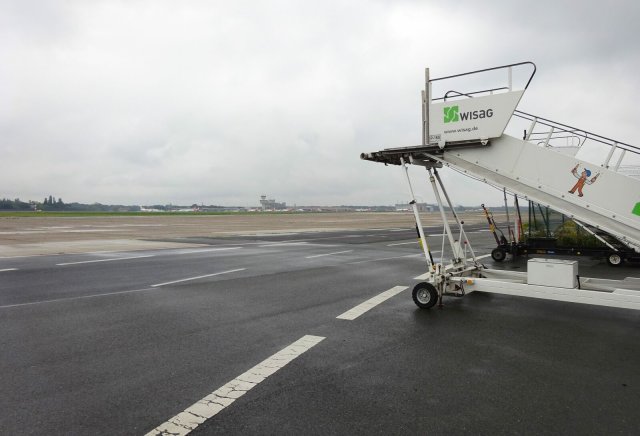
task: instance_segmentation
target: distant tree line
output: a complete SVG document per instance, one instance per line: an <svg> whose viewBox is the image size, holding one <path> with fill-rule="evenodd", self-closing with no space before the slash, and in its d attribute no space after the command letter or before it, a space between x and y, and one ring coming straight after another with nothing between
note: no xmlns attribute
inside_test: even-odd
<svg viewBox="0 0 640 436"><path fill-rule="evenodd" d="M66 203L61 199L50 195L44 198L42 202L34 201L25 202L18 199L13 200L5 198L0 199L0 211L27 211L31 210L54 211L93 212L138 212L142 210L142 207L135 205L107 205L99 203L87 204L75 202L71 203ZM168 205L158 205L142 206L146 209L156 210L169 212L171 211L182 210L190 208L196 211L223 211L228 209L222 206L211 205L207 206L194 204L190 206Z"/></svg>
<svg viewBox="0 0 640 436"><path fill-rule="evenodd" d="M33 209L33 203L24 202L19 199L11 200L3 197L0 201L0 210L24 211L31 210Z"/></svg>
<svg viewBox="0 0 640 436"><path fill-rule="evenodd" d="M118 212L139 211L142 209L138 206L112 205L105 205L98 203L88 204L76 203L64 203L61 198L56 199L54 196L50 195L41 202L25 202L18 199L11 200L6 198L0 199L0 211L27 211L31 210L54 211L66 211L111 212Z"/></svg>

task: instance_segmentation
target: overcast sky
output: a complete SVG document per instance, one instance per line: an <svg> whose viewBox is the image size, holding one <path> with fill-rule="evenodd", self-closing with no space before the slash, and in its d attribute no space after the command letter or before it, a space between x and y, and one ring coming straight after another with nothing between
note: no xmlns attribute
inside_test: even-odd
<svg viewBox="0 0 640 436"><path fill-rule="evenodd" d="M640 95L640 3L636 1L350 1L310 1L0 0L0 197L40 200L49 195L71 201L128 204L186 204L257 205L261 193L292 205L391 204L408 198L400 169L359 160L359 153L391 147L417 145L421 142L420 95L426 66L434 77L528 60L535 62L539 70L518 109L640 146L637 100ZM442 173L454 204L500 204L501 193L445 169ZM423 172L415 166L412 170L420 201L434 202Z"/></svg>

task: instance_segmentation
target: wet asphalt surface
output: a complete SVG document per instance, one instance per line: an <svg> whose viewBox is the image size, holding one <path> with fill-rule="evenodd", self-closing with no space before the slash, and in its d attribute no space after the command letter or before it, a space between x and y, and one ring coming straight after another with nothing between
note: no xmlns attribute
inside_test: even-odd
<svg viewBox="0 0 640 436"><path fill-rule="evenodd" d="M413 229L382 229L378 230L267 235L258 234L232 238L191 238L183 241L207 244L201 248L31 257L0 259L0 287L1 371L0 427L3 434L144 434L306 334L326 338L256 386L198 428L192 434L637 434L640 423L640 312L483 293L446 299L443 309L420 310L411 301L411 289L425 270ZM610 267L602 260L581 259L580 272L583 276L618 278L640 275L637 266ZM336 319L338 315L397 285L409 288L351 321ZM472 225L468 234L477 252L488 253L494 245L491 235ZM526 271L526 258L495 266ZM440 256L441 237L429 237L435 258Z"/></svg>

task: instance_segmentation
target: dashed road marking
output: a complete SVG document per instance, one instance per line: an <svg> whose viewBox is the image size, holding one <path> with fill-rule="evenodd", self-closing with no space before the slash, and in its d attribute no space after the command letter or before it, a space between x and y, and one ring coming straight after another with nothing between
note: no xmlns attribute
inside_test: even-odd
<svg viewBox="0 0 640 436"><path fill-rule="evenodd" d="M296 241L294 242L277 242L261 245L259 245L259 248L269 247L286 246L290 246L305 245L309 243L306 241Z"/></svg>
<svg viewBox="0 0 640 436"><path fill-rule="evenodd" d="M151 287L158 287L173 284L189 281L210 277L226 274L242 271L246 270L246 268L242 268L238 269L231 270L215 273L187 278L177 280L158 284L151 285Z"/></svg>
<svg viewBox="0 0 640 436"><path fill-rule="evenodd" d="M361 261L350 262L347 264L359 264L364 263L381 261L388 260L399 259L416 257L421 256L425 256L421 253L417 253L419 254L415 254L407 255L390 257L374 259L365 260Z"/></svg>
<svg viewBox="0 0 640 436"><path fill-rule="evenodd" d="M60 266L62 266L93 263L106 262L119 261L126 260L144 258L155 257L155 255L140 255L142 256L137 256L118 258L103 259L73 262L61 263L55 265Z"/></svg>
<svg viewBox="0 0 640 436"><path fill-rule="evenodd" d="M0 306L0 309L4 309L18 307L36 305L41 304L84 299L100 297L117 295L122 294L134 293L153 290L153 288L144 288L142 289L130 290L111 292L107 293L95 294L73 297L60 298L56 299L36 301L35 302L21 303Z"/></svg>
<svg viewBox="0 0 640 436"><path fill-rule="evenodd" d="M0 269L0 272L2 272L15 271L19 269L15 268L7 268L5 269Z"/></svg>
<svg viewBox="0 0 640 436"><path fill-rule="evenodd" d="M242 237L268 237L291 236L300 234L302 232L290 233L279 233L275 232L277 233L254 233L237 235L237 236Z"/></svg>
<svg viewBox="0 0 640 436"><path fill-rule="evenodd" d="M329 253L314 255L310 256L306 256L307 259L310 259L320 257L333 255L347 253L355 251L353 250L344 250L346 251L341 251Z"/></svg>
<svg viewBox="0 0 640 436"><path fill-rule="evenodd" d="M416 241L408 241L410 242L395 243L391 244L387 244L387 246L396 246L403 245L414 244L418 245L418 242Z"/></svg>
<svg viewBox="0 0 640 436"><path fill-rule="evenodd" d="M88 233L109 232L113 232L118 231L113 229L76 229L72 230L61 230L57 231L45 230L21 231L4 231L0 232L0 235L28 235L32 234L53 233Z"/></svg>
<svg viewBox="0 0 640 436"><path fill-rule="evenodd" d="M338 319L349 320L353 320L357 318L361 315L390 298L407 289L407 286L396 286L366 301L342 314L336 317Z"/></svg>
<svg viewBox="0 0 640 436"><path fill-rule="evenodd" d="M173 255L197 254L204 253L222 251L234 250L243 248L244 247L235 246L233 247L214 248L210 249L182 249L172 253L170 254Z"/></svg>
<svg viewBox="0 0 640 436"><path fill-rule="evenodd" d="M165 435L187 435L197 427L220 412L257 385L308 350L322 341L325 337L306 335L282 350L278 352L192 405L185 410L149 432L146 436Z"/></svg>

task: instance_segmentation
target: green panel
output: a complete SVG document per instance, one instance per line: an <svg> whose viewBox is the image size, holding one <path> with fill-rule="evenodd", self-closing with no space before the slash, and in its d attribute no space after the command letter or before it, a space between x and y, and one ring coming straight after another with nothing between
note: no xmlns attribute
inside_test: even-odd
<svg viewBox="0 0 640 436"><path fill-rule="evenodd" d="M459 121L459 116L458 114L459 110L459 106L452 106L450 107L445 107L443 108L444 114L444 123L457 122Z"/></svg>
<svg viewBox="0 0 640 436"><path fill-rule="evenodd" d="M638 202L633 209L632 213L640 216L640 202Z"/></svg>

